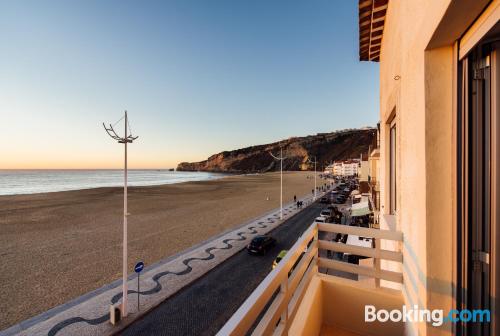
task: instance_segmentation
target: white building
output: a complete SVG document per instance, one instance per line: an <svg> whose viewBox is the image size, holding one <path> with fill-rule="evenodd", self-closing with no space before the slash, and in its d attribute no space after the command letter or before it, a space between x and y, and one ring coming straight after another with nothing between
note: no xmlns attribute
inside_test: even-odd
<svg viewBox="0 0 500 336"><path fill-rule="evenodd" d="M345 160L347 161L342 161L333 163L333 174L339 176L351 176L358 175L359 167L359 160Z"/></svg>

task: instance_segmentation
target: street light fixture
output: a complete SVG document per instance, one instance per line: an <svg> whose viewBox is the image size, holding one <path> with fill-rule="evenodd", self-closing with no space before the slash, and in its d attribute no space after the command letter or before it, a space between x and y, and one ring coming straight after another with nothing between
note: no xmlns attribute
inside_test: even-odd
<svg viewBox="0 0 500 336"><path fill-rule="evenodd" d="M126 110L124 116L113 125L110 124L108 128L103 122L104 128L111 138L125 145L124 148L124 200L123 223L123 275L122 294L123 298L122 303L122 310L121 312L123 317L127 317L128 290L127 281L127 263L128 259L127 252L127 216L129 215L127 211L127 176L128 172L127 163L127 144L132 142L139 137L133 137L128 120L127 112ZM123 119L124 117L124 136L120 137L113 128L117 123ZM130 134L126 134L129 129Z"/></svg>
<svg viewBox="0 0 500 336"><path fill-rule="evenodd" d="M280 220L284 219L283 218L283 160L287 158L285 157L283 157L282 148L281 144L280 146L280 156L278 157L272 154L271 152L269 153L274 159L279 160L280 160Z"/></svg>

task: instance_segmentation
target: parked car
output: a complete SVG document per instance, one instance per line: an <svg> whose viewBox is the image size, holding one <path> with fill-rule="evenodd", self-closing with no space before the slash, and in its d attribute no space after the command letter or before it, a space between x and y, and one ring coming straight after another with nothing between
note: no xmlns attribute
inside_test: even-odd
<svg viewBox="0 0 500 336"><path fill-rule="evenodd" d="M284 250L280 251L280 252L276 258L273 262L272 268L274 269L277 265L285 256L287 252L287 250Z"/></svg>
<svg viewBox="0 0 500 336"><path fill-rule="evenodd" d="M321 217L330 218L332 214L331 210L327 209L325 209L321 211L320 215Z"/></svg>
<svg viewBox="0 0 500 336"><path fill-rule="evenodd" d="M325 218L325 219L327 223L331 223L332 221L332 214L331 210L325 209L321 211L320 216Z"/></svg>
<svg viewBox="0 0 500 336"><path fill-rule="evenodd" d="M345 203L346 199L347 198L343 195L339 195L335 200L336 205L337 204L341 204Z"/></svg>
<svg viewBox="0 0 500 336"><path fill-rule="evenodd" d="M261 235L254 237L250 243L247 247L247 251L252 254L265 254L272 248L276 245L276 239L270 236L264 235Z"/></svg>

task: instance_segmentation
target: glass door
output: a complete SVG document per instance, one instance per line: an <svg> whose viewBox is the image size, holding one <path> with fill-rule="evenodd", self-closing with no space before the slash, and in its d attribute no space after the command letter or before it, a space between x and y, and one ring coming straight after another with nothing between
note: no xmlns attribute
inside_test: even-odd
<svg viewBox="0 0 500 336"><path fill-rule="evenodd" d="M458 124L457 181L458 191L458 250L457 309L490 310L493 323L495 315L497 297L496 272L497 249L495 236L498 232L498 219L496 215L498 200L497 194L498 176L497 166L498 158L498 106L497 102L498 94L498 63L497 42L499 36L489 34L459 63L461 73ZM494 335L498 327L492 323L470 321L457 326L457 335Z"/></svg>

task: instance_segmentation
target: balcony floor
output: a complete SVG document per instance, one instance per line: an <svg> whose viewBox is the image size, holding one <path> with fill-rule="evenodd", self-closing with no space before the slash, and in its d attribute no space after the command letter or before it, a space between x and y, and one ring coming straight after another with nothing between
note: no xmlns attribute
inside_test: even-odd
<svg viewBox="0 0 500 336"><path fill-rule="evenodd" d="M321 328L320 334L318 335L323 336L361 336L361 334L355 333L338 327L326 325L323 325Z"/></svg>

